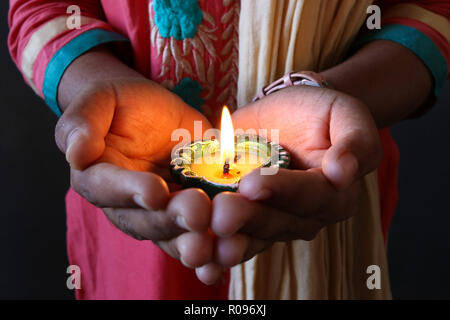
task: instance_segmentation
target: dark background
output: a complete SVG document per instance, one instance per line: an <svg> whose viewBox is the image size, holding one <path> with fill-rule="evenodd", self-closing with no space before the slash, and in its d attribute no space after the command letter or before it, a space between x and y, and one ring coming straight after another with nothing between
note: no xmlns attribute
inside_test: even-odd
<svg viewBox="0 0 450 320"><path fill-rule="evenodd" d="M56 118L39 98L25 84L9 55L7 48L7 19L8 1L0 1L0 11L2 15L0 31L0 59L1 63L0 92L0 192L1 206L0 235L0 299L73 299L73 293L66 288L66 269L68 265L65 247L65 220L64 197L69 185L69 172L64 157L54 144L54 130ZM388 243L388 251L391 282L394 299L409 299L450 298L450 214L449 206L450 176L450 153L449 149L450 133L450 83L448 82L438 103L429 113L420 119L406 121L392 129L401 151L400 182L400 202L391 227Z"/></svg>

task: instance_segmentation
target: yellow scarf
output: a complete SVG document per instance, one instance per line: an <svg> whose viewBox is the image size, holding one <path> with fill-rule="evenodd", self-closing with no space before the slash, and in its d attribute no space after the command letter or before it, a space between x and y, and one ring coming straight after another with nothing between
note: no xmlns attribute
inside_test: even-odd
<svg viewBox="0 0 450 320"><path fill-rule="evenodd" d="M364 194L360 213L349 220L324 228L313 241L308 242L300 240L276 243L268 250L246 262L231 269L229 299L391 299L385 249L381 228L379 199L376 172L365 177L363 184ZM312 70L319 71L337 64L341 61L365 20L367 7L372 4L373 0L242 0L239 27L239 55L238 106L246 105L259 89L290 71ZM367 272L367 267L377 265L380 269L381 289L369 289L366 283L372 271Z"/></svg>

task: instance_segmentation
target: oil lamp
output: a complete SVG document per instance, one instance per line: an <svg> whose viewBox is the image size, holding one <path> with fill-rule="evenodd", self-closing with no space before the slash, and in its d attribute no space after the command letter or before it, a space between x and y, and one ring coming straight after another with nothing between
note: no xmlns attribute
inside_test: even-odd
<svg viewBox="0 0 450 320"><path fill-rule="evenodd" d="M225 106L222 111L220 140L209 140L195 141L176 150L175 155L169 166L173 179L184 188L199 188L203 190L212 198L217 194L224 191L236 192L241 178L255 169L262 168L288 168L290 160L289 153L278 144L271 142L260 136L247 134L235 135L229 109Z"/></svg>

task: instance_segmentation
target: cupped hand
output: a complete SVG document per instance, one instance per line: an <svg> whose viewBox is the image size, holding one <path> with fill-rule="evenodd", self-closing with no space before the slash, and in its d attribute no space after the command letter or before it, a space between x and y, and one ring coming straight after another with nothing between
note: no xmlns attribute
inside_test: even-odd
<svg viewBox="0 0 450 320"><path fill-rule="evenodd" d="M232 266L247 260L270 246L275 242L302 239L311 241L324 226L347 219L358 212L362 178L377 167L381 156L381 149L377 129L370 113L362 102L345 94L333 90L309 87L292 87L280 91L242 108L233 114L234 128L250 129L267 129L270 140L271 129L279 129L279 143L291 153L292 159L291 169L280 169L276 175L261 175L258 169L243 178L239 187L239 193L221 193L214 198L211 228L218 238L215 244L215 263L224 266Z"/></svg>
<svg viewBox="0 0 450 320"><path fill-rule="evenodd" d="M134 238L151 240L170 255L182 261L186 266L193 267L203 266L212 260L213 238L208 234L211 212L211 201L203 191L196 189L178 191L170 184L169 163L172 149L179 141L171 141L172 132L176 129L185 128L193 135L194 121L202 121L203 130L209 129L210 125L206 118L171 92L148 80L139 78L117 79L94 84L84 91L71 103L58 122L56 129L56 141L60 149L64 152L71 167L71 184L74 190L96 206L102 208L108 219L121 230ZM208 272L202 276L204 281L208 281Z"/></svg>

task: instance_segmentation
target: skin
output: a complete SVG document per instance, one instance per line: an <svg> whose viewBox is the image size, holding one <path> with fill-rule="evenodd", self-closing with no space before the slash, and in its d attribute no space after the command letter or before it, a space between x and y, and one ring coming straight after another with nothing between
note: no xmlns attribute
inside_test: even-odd
<svg viewBox="0 0 450 320"><path fill-rule="evenodd" d="M431 95L432 80L426 68L414 54L401 46L389 41L377 41L368 45L347 61L323 73L324 77L340 91L307 87L294 87L285 89L240 109L232 115L235 128L252 128L279 129L280 144L290 151L294 161L291 171L282 169L275 176L264 176L255 171L241 180L238 194L224 193L214 197L213 206L212 229L219 237L215 245L215 262L220 265L232 266L252 258L256 254L271 246L274 242L299 239L310 240L325 226L347 219L359 211L360 188L364 175L376 169L382 154L377 129L397 122L416 112Z"/></svg>
<svg viewBox="0 0 450 320"><path fill-rule="evenodd" d="M169 140L173 129L184 128L193 131L193 120L202 120L205 131L210 126L205 118L170 92L143 77L116 58L104 47L93 50L75 60L65 73L59 87L58 98L64 112L56 128L56 140L71 166L71 186L90 202L103 209L107 217L121 230L137 239L150 239L173 257L179 259L188 267L195 268L198 278L206 284L214 284L220 277L223 269L245 261L279 241L300 239L311 240L323 227L346 219L358 212L362 178L377 167L382 154L377 129L401 121L417 111L431 95L432 79L423 63L406 48L389 41L374 41L341 64L322 73L336 90L305 87L287 88L240 109L232 115L235 128L280 129L280 144L291 152L293 163L291 170L280 169L277 175L263 177L256 170L242 179L238 193L222 193L210 201L203 191L194 189L180 191L172 184L167 170L171 149L178 142ZM214 240L208 228L217 236Z"/></svg>
<svg viewBox="0 0 450 320"><path fill-rule="evenodd" d="M71 185L76 191L90 202L103 210L108 219L122 231L139 240L151 240L170 255L191 267L201 266L212 260L212 237L208 234L211 212L211 201L202 190L180 190L171 181L168 166L171 150L179 141L171 141L172 130L183 127L193 133L195 120L202 121L205 130L211 127L206 118L169 91L146 79L124 65L105 50L99 49L81 57L73 64L63 78L60 89L66 95L59 95L64 112L56 127L56 143L64 153L71 167ZM83 68L93 76L84 80ZM100 74L104 67L112 72L108 74ZM96 73L98 66L98 59L102 59L101 69ZM161 113L161 105L165 111Z"/></svg>

